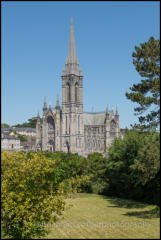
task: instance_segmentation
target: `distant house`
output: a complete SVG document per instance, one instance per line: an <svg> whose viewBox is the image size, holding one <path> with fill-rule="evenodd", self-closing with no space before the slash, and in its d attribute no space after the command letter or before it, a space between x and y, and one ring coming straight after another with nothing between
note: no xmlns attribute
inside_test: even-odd
<svg viewBox="0 0 161 240"><path fill-rule="evenodd" d="M12 136L8 134L4 134L4 132L2 132L1 135L1 149L7 151L19 151L21 150L20 141L15 134L15 136Z"/></svg>
<svg viewBox="0 0 161 240"><path fill-rule="evenodd" d="M12 131L16 132L16 133L24 136L35 137L36 137L36 129L34 128L24 128L12 127Z"/></svg>
<svg viewBox="0 0 161 240"><path fill-rule="evenodd" d="M1 128L1 133L6 134L4 135L9 135L11 131L11 129L9 128Z"/></svg>

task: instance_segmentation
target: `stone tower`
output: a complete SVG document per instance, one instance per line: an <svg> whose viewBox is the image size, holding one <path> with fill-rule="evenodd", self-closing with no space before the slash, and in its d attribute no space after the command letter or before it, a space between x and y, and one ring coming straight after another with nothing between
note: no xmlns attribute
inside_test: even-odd
<svg viewBox="0 0 161 240"><path fill-rule="evenodd" d="M66 60L65 68L62 72L62 151L66 151L67 147L70 152L74 152L83 153L84 149L84 134L83 113L83 83L82 81L83 77L82 72L79 66L78 61L76 54L76 49L75 45L74 32L73 21L71 17L70 34L69 47L68 56Z"/></svg>

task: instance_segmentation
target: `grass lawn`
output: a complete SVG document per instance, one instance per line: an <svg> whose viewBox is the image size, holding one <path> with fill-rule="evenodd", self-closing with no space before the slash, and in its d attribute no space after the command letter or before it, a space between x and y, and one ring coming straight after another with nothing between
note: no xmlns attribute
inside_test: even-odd
<svg viewBox="0 0 161 240"><path fill-rule="evenodd" d="M67 200L67 206L65 211L56 223L48 226L51 231L46 238L51 239L58 238L63 239L68 238L72 239L79 238L87 239L98 238L115 239L129 238L133 238L137 239L142 238L151 239L160 237L160 218L156 217L153 212L155 206L133 201L116 198L108 197L103 196L94 194L86 194L83 193L75 195L75 197Z"/></svg>

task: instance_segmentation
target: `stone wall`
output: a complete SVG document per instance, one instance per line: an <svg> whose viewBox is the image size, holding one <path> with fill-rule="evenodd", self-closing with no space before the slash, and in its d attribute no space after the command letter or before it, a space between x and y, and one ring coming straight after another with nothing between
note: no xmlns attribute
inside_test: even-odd
<svg viewBox="0 0 161 240"><path fill-rule="evenodd" d="M92 153L93 152L98 152L103 153L105 150L105 126L103 125L85 125L84 127L85 145L85 153L88 154Z"/></svg>

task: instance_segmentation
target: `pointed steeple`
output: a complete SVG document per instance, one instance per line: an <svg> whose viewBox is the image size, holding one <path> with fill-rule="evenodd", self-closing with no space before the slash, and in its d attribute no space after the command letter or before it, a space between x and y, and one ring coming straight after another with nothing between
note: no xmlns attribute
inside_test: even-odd
<svg viewBox="0 0 161 240"><path fill-rule="evenodd" d="M56 108L57 109L61 108L60 107L59 100L59 95L57 95Z"/></svg>
<svg viewBox="0 0 161 240"><path fill-rule="evenodd" d="M118 120L119 120L119 114L117 106L116 107L115 119Z"/></svg>
<svg viewBox="0 0 161 240"><path fill-rule="evenodd" d="M73 20L71 16L70 32L70 36L69 45L68 54L65 65L65 71L63 68L62 75L63 76L70 74L74 74L79 76L83 76L82 71L83 70L79 69L79 65L78 60L76 53L76 48L75 44L74 31Z"/></svg>
<svg viewBox="0 0 161 240"><path fill-rule="evenodd" d="M119 115L118 109L116 105L116 111L115 115Z"/></svg>
<svg viewBox="0 0 161 240"><path fill-rule="evenodd" d="M37 119L37 124L40 124L41 120L40 117L39 112L38 110Z"/></svg>
<svg viewBox="0 0 161 240"><path fill-rule="evenodd" d="M68 63L73 63L78 64L78 62L76 54L75 40L74 35L74 31L73 20L71 16L70 34L69 47L67 62Z"/></svg>
<svg viewBox="0 0 161 240"><path fill-rule="evenodd" d="M112 106L112 111L111 112L113 116L114 114L114 108Z"/></svg>
<svg viewBox="0 0 161 240"><path fill-rule="evenodd" d="M106 107L106 115L110 114L109 113L108 108L108 104Z"/></svg>
<svg viewBox="0 0 161 240"><path fill-rule="evenodd" d="M45 96L44 98L43 111L44 114L47 110L47 107L46 98Z"/></svg>
<svg viewBox="0 0 161 240"><path fill-rule="evenodd" d="M49 104L49 109L52 109L51 102Z"/></svg>
<svg viewBox="0 0 161 240"><path fill-rule="evenodd" d="M38 110L37 118L40 119L40 115Z"/></svg>
<svg viewBox="0 0 161 240"><path fill-rule="evenodd" d="M108 104L106 107L105 118L105 120L109 119L110 113L109 115Z"/></svg>

